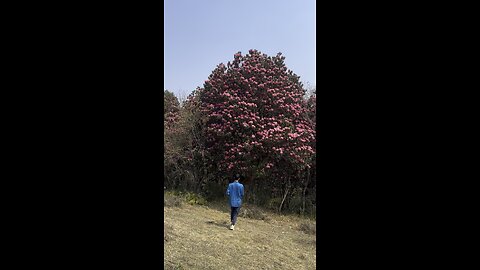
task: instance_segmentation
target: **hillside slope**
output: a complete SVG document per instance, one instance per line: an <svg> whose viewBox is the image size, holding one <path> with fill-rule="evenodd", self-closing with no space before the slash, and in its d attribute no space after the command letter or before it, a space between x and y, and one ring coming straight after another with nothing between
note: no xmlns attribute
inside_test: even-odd
<svg viewBox="0 0 480 270"><path fill-rule="evenodd" d="M184 205L180 207L164 207L164 265L165 269L315 269L316 257L316 239L314 235L304 233L298 228L303 223L302 219L269 214L268 221L258 220L239 217L234 232L228 229L229 219L228 206L219 210L203 206Z"/></svg>

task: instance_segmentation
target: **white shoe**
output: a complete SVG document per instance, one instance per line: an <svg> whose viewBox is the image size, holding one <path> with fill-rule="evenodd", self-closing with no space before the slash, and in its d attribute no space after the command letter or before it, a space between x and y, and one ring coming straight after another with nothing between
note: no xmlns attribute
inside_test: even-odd
<svg viewBox="0 0 480 270"><path fill-rule="evenodd" d="M230 230L234 230L234 225L230 225Z"/></svg>

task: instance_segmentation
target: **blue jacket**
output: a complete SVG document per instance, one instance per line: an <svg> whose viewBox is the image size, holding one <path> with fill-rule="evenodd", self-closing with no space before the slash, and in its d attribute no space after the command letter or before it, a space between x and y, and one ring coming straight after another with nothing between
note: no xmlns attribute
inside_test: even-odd
<svg viewBox="0 0 480 270"><path fill-rule="evenodd" d="M229 196L230 206L233 207L240 207L242 203L242 199L244 195L244 187L241 183L235 182L229 184L228 189L227 187L226 195Z"/></svg>

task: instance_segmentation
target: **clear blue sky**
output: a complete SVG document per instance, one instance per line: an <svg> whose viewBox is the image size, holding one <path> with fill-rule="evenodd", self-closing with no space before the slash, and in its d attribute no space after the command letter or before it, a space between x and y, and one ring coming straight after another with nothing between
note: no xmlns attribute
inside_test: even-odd
<svg viewBox="0 0 480 270"><path fill-rule="evenodd" d="M286 57L285 62L288 68L300 76L302 81L312 86L316 86L316 37L315 0L164 0L164 58L164 88L173 92L180 98L185 97L189 94L198 86L202 87L203 83L218 64L225 63L232 60L235 53L239 51L244 55L251 49L256 49L268 55L276 55L279 51Z"/></svg>

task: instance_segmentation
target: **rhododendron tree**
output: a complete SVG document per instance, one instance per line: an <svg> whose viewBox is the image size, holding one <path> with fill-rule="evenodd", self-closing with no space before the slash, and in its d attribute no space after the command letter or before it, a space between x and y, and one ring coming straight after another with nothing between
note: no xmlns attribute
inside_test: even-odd
<svg viewBox="0 0 480 270"><path fill-rule="evenodd" d="M175 135L179 131L175 129L177 123L179 119L179 103L177 97L171 92L165 89L163 102L164 108L164 164L165 185L169 185L170 183L168 180L176 178L173 175L176 170L175 169L178 163L179 144L174 141Z"/></svg>
<svg viewBox="0 0 480 270"><path fill-rule="evenodd" d="M204 84L204 88L199 93L200 107L205 117L205 144L206 150L218 170L229 175L233 172L238 172L246 176L250 179L262 178L262 176L273 176L277 179L291 179L286 176L297 175L299 171L304 171L310 167L312 158L315 153L315 130L309 117L309 112L304 99L305 91L299 77L285 66L284 58L280 53L275 56L268 56L256 50L251 50L244 57L240 52L235 54L233 60L226 65L222 64L217 66Z"/></svg>
<svg viewBox="0 0 480 270"><path fill-rule="evenodd" d="M173 127L175 122L178 120L180 107L179 109L179 102L177 97L171 92L165 89L164 94L164 125L166 129L169 129Z"/></svg>

